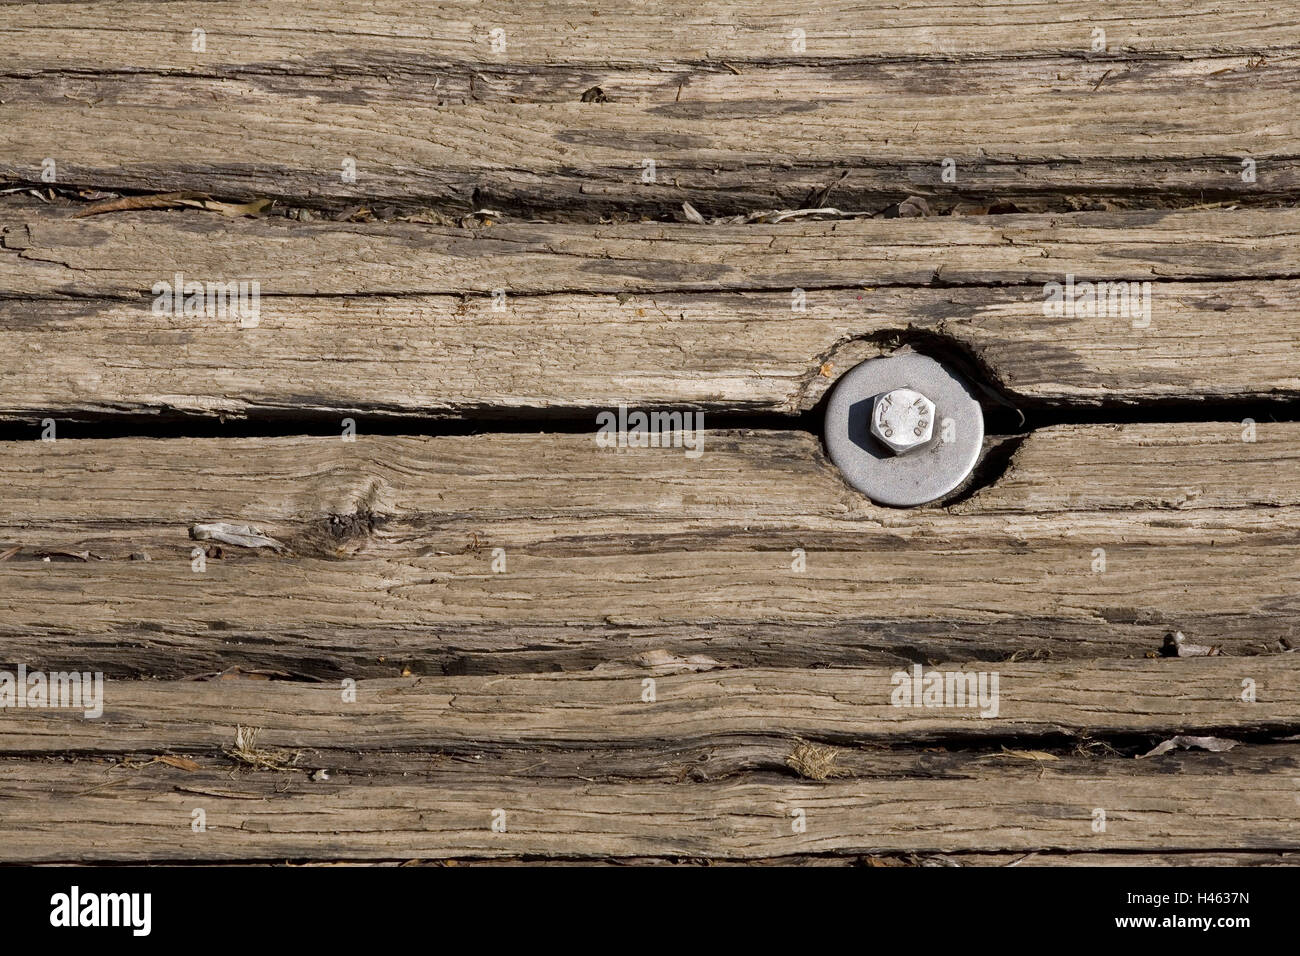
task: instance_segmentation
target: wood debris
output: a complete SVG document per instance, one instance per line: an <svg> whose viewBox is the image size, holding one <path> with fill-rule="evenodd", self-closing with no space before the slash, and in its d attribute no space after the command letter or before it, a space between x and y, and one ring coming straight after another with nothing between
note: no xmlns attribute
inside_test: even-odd
<svg viewBox="0 0 1300 956"><path fill-rule="evenodd" d="M212 522L193 525L190 529L190 536L195 540L210 540L239 547L252 548L268 548L280 552L288 550L287 546L254 527L246 525L238 525L226 522Z"/></svg>

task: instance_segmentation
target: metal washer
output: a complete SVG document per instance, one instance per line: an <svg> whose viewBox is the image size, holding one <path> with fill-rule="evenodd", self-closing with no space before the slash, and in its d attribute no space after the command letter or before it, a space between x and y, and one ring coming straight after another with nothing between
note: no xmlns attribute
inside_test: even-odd
<svg viewBox="0 0 1300 956"><path fill-rule="evenodd" d="M915 506L939 499L959 486L971 474L982 449L984 430L982 408L964 380L939 362L914 352L865 361L846 373L836 385L828 403L825 420L825 438L828 454L850 484L876 503L895 506ZM897 388L910 388L925 394L936 406L934 436L928 445L896 456L869 433L874 397Z"/></svg>

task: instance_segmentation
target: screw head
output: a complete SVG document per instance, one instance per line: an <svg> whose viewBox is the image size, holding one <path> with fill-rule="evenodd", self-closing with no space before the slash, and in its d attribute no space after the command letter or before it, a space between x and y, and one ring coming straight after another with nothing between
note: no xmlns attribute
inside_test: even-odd
<svg viewBox="0 0 1300 956"><path fill-rule="evenodd" d="M876 504L901 507L921 505L944 498L969 477L980 456L985 438L981 405L964 379L953 369L925 355L904 351L862 362L845 373L833 389L826 406L825 439L827 453L848 483ZM912 453L898 454L874 434L873 422L878 398L897 390L916 391L933 404L935 411L930 417L933 439L916 445ZM935 416L941 410L945 432L940 442ZM906 408L906 404L890 401L890 406Z"/></svg>
<svg viewBox="0 0 1300 956"><path fill-rule="evenodd" d="M870 429L873 436L896 455L904 454L925 445L932 439L935 416L935 406L931 400L916 390L909 388L896 388L875 397L871 416Z"/></svg>

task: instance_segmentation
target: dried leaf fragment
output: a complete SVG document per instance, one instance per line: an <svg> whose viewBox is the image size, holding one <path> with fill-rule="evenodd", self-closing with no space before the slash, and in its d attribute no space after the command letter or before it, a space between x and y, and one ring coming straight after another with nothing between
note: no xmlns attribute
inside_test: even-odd
<svg viewBox="0 0 1300 956"><path fill-rule="evenodd" d="M726 667L723 663L707 656L698 654L685 657L675 655L665 649L657 649L637 655L633 660L640 665L653 668L666 668L681 672L697 672Z"/></svg>
<svg viewBox="0 0 1300 956"><path fill-rule="evenodd" d="M193 525L190 529L190 536L195 540L211 540L239 547L254 548L268 547L278 551L288 550L284 544L265 534L259 529L246 525L238 525L226 522L212 522Z"/></svg>
<svg viewBox="0 0 1300 956"><path fill-rule="evenodd" d="M173 192L157 194L121 197L91 204L74 214L74 219L111 212L147 209L161 209L191 207L214 211L231 218L260 216L273 204L271 199L261 198L245 203L229 203L211 199L207 194L195 192Z"/></svg>
<svg viewBox="0 0 1300 956"><path fill-rule="evenodd" d="M207 198L205 194L193 192L174 192L157 194L121 197L91 204L73 215L73 219L111 212L132 210L177 208L189 205L195 205Z"/></svg>
<svg viewBox="0 0 1300 956"><path fill-rule="evenodd" d="M994 757L1000 757L1004 756L1022 759L1038 761L1059 761L1059 757L1047 752L1036 750L1015 750L1004 747L1000 753L991 755Z"/></svg>
<svg viewBox="0 0 1300 956"><path fill-rule="evenodd" d="M910 218L931 216L931 211L927 201L923 197L915 196L909 196L897 205L897 215L901 218Z"/></svg>
<svg viewBox="0 0 1300 956"><path fill-rule="evenodd" d="M215 211L229 218L250 217L257 217L263 215L273 202L269 199L262 198L253 200L247 203L237 204L228 203L211 200L203 200L193 203L186 203L186 205L195 205L206 210Z"/></svg>
<svg viewBox="0 0 1300 956"><path fill-rule="evenodd" d="M293 675L283 671L264 669L244 669L237 665L233 665L224 670L199 679L206 680L247 680L268 681L278 679L293 680Z"/></svg>
<svg viewBox="0 0 1300 956"><path fill-rule="evenodd" d="M1174 657L1220 656L1221 652L1219 648L1214 646L1193 644L1186 641L1184 634L1180 631L1167 634L1160 651L1161 656Z"/></svg>
<svg viewBox="0 0 1300 956"><path fill-rule="evenodd" d="M37 550L34 554L47 560L54 557L67 558L84 562L88 562L92 556L91 552L87 551L78 551L66 549L44 549Z"/></svg>
<svg viewBox="0 0 1300 956"><path fill-rule="evenodd" d="M618 672L625 673L634 668L648 668L662 675L668 675L706 671L733 666L703 655L678 656L665 649L657 649L638 654L631 658L622 658L601 663L592 668L592 672L598 674Z"/></svg>
<svg viewBox="0 0 1300 956"><path fill-rule="evenodd" d="M158 762L189 772L199 771L200 767L198 763L188 758L174 755L163 755L156 758Z"/></svg>
<svg viewBox="0 0 1300 956"><path fill-rule="evenodd" d="M1216 752L1221 752L1229 750L1236 746L1237 741L1207 736L1189 736L1179 735L1164 741L1145 754L1139 755L1139 759L1161 755L1178 748L1190 749L1195 748Z"/></svg>

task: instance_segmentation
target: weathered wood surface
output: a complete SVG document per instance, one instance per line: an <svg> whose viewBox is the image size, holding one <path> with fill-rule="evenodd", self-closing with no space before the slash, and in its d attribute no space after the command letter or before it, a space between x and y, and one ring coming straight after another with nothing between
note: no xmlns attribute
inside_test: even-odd
<svg viewBox="0 0 1300 956"><path fill-rule="evenodd" d="M1101 3L925 6L728 4L719 10L672 3L628 17L587 4L453 5L434 11L400 1L375 5L258 4L236 8L190 3L67 3L55 19L44 5L18 4L0 8L0 124L19 130L14 155L0 158L0 175L38 183L42 159L55 157L67 186L157 191L188 189L342 204L360 199L528 211L579 219L615 209L664 215L685 199L714 214L804 205L833 185L836 205L873 209L917 193L940 204L1009 198L1034 208L1198 203L1210 197L1272 202L1295 195L1299 139L1288 95L1294 88L1300 29L1264 8ZM939 178L945 157L961 164L955 183ZM1254 183L1240 178L1244 155L1259 163ZM641 182L644 159L657 163L656 182ZM345 157L356 162L356 182L339 176ZM505 49L494 52L491 30L505 29ZM191 49L194 29L206 30L202 52ZM1105 30L1105 52L1095 51L1093 29ZM795 29L806 33L806 49L795 49Z"/></svg>
<svg viewBox="0 0 1300 956"><path fill-rule="evenodd" d="M419 417L590 416L619 405L702 409L708 412L793 414L809 411L847 369L906 340L963 354L1020 405L1293 400L1300 392L1300 279L1152 283L1152 323L1139 329L1124 317L1043 319L1041 286L965 288L876 288L808 290L806 313L792 313L790 292L518 295L508 299L507 313L494 312L490 297L440 295L264 296L256 328L238 328L238 320L154 314L149 303L106 299L0 299L0 350L22 359L0 381L0 419L86 421L136 417L316 417L334 426L342 415L369 420Z"/></svg>
<svg viewBox="0 0 1300 956"><path fill-rule="evenodd" d="M8 216L4 219L0 279L8 295L145 297L155 282L182 274L260 280L263 295L487 294L500 287L517 294L572 293L705 292L906 286L973 286L1038 284L1074 276L1138 282L1300 278L1300 210L1292 208L1025 215L763 224L730 227L657 223L612 224L516 223L469 229L412 222L368 223L228 220L191 211L121 214L79 219L53 209L36 216Z"/></svg>
<svg viewBox="0 0 1300 956"><path fill-rule="evenodd" d="M1223 754L1181 753L1143 761L1065 756L1054 761L957 752L880 757L868 774L823 782L801 781L779 763L745 777L680 783L659 780L519 777L489 759L407 759L388 771L311 780L306 770L239 773L224 757L188 770L138 759L129 767L95 760L0 759L0 789L6 796L4 857L9 861L124 860L391 859L520 856L701 856L743 859L798 854L1147 850L1153 843L1170 850L1296 850L1294 767L1299 753L1295 744L1241 746ZM804 810L808 831L792 833L793 810ZM192 831L193 810L205 810L207 830ZM1092 832L1096 809L1106 810L1107 831ZM505 833L492 830L496 810L504 811ZM523 756L536 765L546 757L535 752ZM52 835L77 832L76 844Z"/></svg>
<svg viewBox="0 0 1300 956"><path fill-rule="evenodd" d="M1093 26L1105 26L1113 51L1138 55L1270 53L1297 45L1296 25L1276 16L1277 7L1262 0L1246 0L1228 9L1210 0L1068 0L1052 3L1005 4L971 0L940 6L915 2L833 0L811 6L798 0L743 0L707 5L677 0L642 9L633 17L574 0L454 0L433 7L410 0L376 0L342 5L323 0L289 3L271 0L234 5L199 2L116 2L87 0L54 13L36 3L5 4L0 21L11 74L90 70L195 74L236 67L286 72L323 61L327 73L347 64L379 74L386 57L422 62L520 63L532 67L577 63L636 64L701 60L792 60L788 33L797 26L807 30L809 58L982 58L991 55L1086 55ZM195 25L204 28L210 41L207 59L194 55L189 36ZM497 26L509 28L505 54L491 52L489 30Z"/></svg>
<svg viewBox="0 0 1300 956"><path fill-rule="evenodd" d="M665 214L686 200L716 215L802 205L834 184L834 203L873 211L914 194L933 196L941 209L962 202L1002 199L1042 208L1203 202L1207 197L1259 203L1293 196L1300 182L1300 136L1288 96L1300 80L1295 61L1252 69L1243 61L1209 63L1199 76L1141 77L1136 94L1099 64L1069 67L1076 77L1059 89L1023 82L1017 60L983 81L1000 91L950 94L941 112L924 76L910 94L873 90L865 83L809 104L816 76L790 86L796 99L754 103L750 75L729 76L735 93L719 99L635 104L477 102L462 105L360 104L264 94L248 106L240 88L208 97L187 82L177 97L164 97L169 124L159 125L159 104L117 105L112 91L78 84L55 106L32 104L27 96L6 96L0 122L23 130L16 156L0 165L0 176L38 184L43 158L60 161L60 182L71 186L152 191L201 190L227 195L343 203L369 200L579 216L613 210ZM942 162L951 157L959 166L955 183L942 182ZM1245 156L1257 162L1255 182L1240 178ZM345 158L356 163L356 183L340 175ZM647 158L655 163L655 183L641 182ZM1151 136L1152 115L1166 117L1159 137ZM616 96L618 80L602 80Z"/></svg>
<svg viewBox="0 0 1300 956"><path fill-rule="evenodd" d="M79 661L119 674L183 676L238 664L322 677L583 667L661 649L739 664L786 662L856 664L944 658L1003 659L1012 652L1105 657L1154 653L1171 629L1240 654L1267 652L1296 637L1300 555L1295 538L1297 425L1262 422L1252 443L1231 423L1064 427L1031 433L999 479L952 508L902 511L871 506L843 484L811 435L795 432L705 432L698 460L678 448L601 450L588 435L314 438L16 442L3 446L0 540L22 549L0 565L7 612L0 629L13 660L63 665ZM203 542L212 555L201 574L191 570L192 527L216 520L257 527L283 547L247 548ZM806 550L807 571L792 571L793 549ZM505 574L491 571L496 547L504 550ZM1105 572L1095 571L1098 547L1105 551Z"/></svg>
<svg viewBox="0 0 1300 956"><path fill-rule="evenodd" d="M0 441L0 667L105 672L104 713L0 707L0 861L684 861L994 865L1295 864L1299 716L1300 320L1300 128L1292 102L1300 71L1300 27L1261 0L1114 3L674 2L628 12L571 2L85 2L0 4L0 421L15 440L54 418L57 441ZM813 434L824 394L855 363L902 347L944 356L984 387L992 434L974 480L945 502L908 511L875 507L843 483ZM593 413L623 405L707 413L701 458L677 448L601 450ZM894 675L913 666L998 674L998 711L892 707ZM1044 282L1151 282L1151 319L1044 315ZM155 282L259 282L256 322L153 311ZM224 199L275 198L261 219L194 210L81 212L115 193L175 190ZM700 223L704 219L825 205L855 217ZM1214 735L1236 746L1134 759L1177 734ZM1160 659L1167 634L1211 656ZM254 753L234 747L238 726L262 728ZM341 417L357 418L356 442L337 437ZM204 524L253 529L214 541Z"/></svg>
<svg viewBox="0 0 1300 956"><path fill-rule="evenodd" d="M983 378L1022 404L1295 398L1300 392L1300 323L1296 315L1300 215L1290 208L786 224L740 226L519 224L467 230L414 223L358 224L235 220L188 211L67 219L67 210L12 211L0 239L0 346L20 360L0 381L0 417L96 420L117 415L538 415L639 404L738 412L803 412L813 407L844 370L903 341L922 340L968 356ZM1101 281L1151 281L1149 325L1127 317L1043 317L1043 284L1069 275ZM154 313L152 287L180 273L186 281L258 281L262 291L256 328L241 328L238 318ZM795 287L806 292L806 312L790 310ZM506 289L506 311L495 311L491 292Z"/></svg>
<svg viewBox="0 0 1300 956"><path fill-rule="evenodd" d="M232 744L236 724L261 727L260 746L350 751L421 751L505 747L692 749L709 746L713 741L773 736L857 745L870 743L896 746L957 739L972 741L1020 738L1027 749L1046 737L1080 739L1165 732L1247 734L1282 733L1300 723L1300 660L1293 653L1249 658L1221 657L1183 660L997 664L999 702L995 713L972 700L962 708L913 709L890 702L899 669L732 669L700 662L635 666L608 665L588 672L479 677L433 677L358 682L350 703L336 682L320 684L240 679L174 682L107 681L103 717L87 721L77 711L17 709L4 714L0 753L19 754L48 751L210 753ZM654 676L655 701L643 701L643 679ZM1242 701L1243 681L1252 680L1256 701ZM935 668L976 672L971 665L939 665Z"/></svg>

